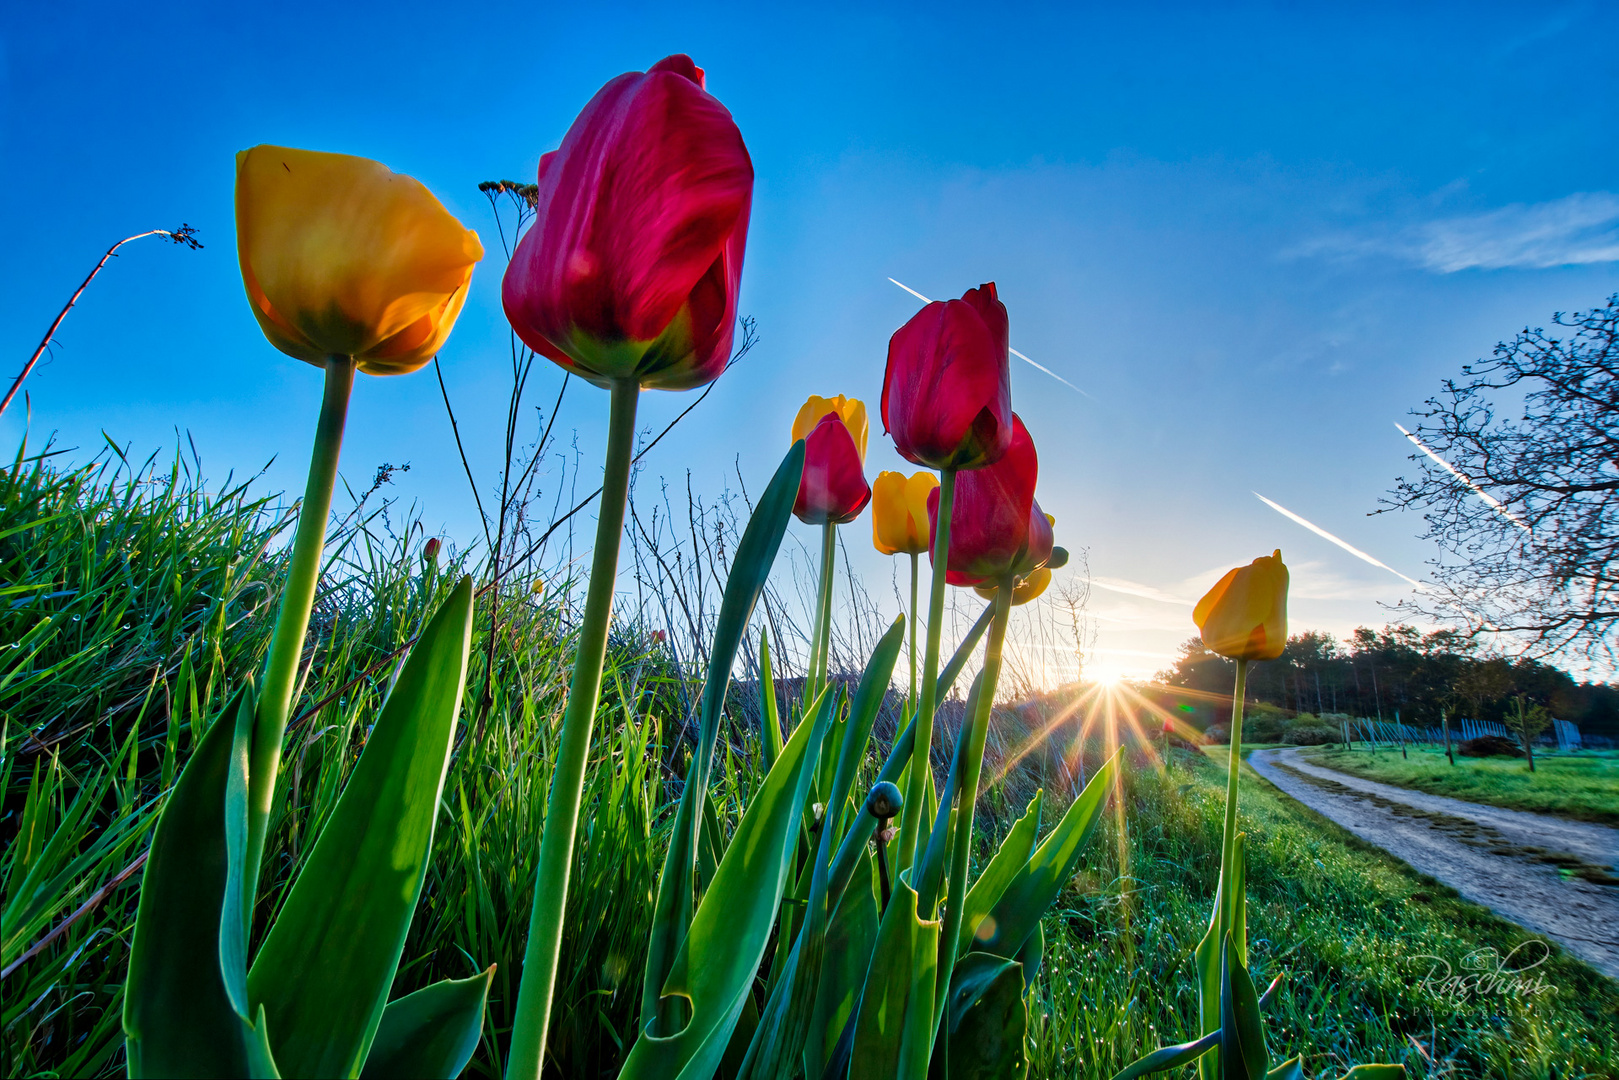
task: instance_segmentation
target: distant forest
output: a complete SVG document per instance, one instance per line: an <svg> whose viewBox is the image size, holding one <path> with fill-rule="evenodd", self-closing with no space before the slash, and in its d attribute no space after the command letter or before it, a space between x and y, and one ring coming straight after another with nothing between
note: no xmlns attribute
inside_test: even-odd
<svg viewBox="0 0 1619 1080"><path fill-rule="evenodd" d="M1556 718L1578 724L1585 734L1619 739L1619 684L1576 681L1561 669L1539 661L1482 656L1466 637L1444 629L1426 635L1409 626L1394 625L1378 630L1358 628L1347 642L1313 631L1291 636L1280 659L1250 666L1247 700L1295 713L1338 714L1403 721L1426 726L1439 724L1441 708L1452 717L1500 721L1517 694L1548 707ZM1173 706L1199 727L1229 719L1229 702L1236 662L1209 652L1195 636L1183 644L1180 657L1171 668L1158 674L1159 696L1173 699ZM1165 693L1171 687L1192 691L1186 694Z"/></svg>

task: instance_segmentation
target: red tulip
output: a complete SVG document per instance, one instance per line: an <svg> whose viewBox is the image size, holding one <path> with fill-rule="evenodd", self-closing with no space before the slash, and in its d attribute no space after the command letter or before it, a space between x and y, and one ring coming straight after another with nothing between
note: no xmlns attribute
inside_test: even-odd
<svg viewBox="0 0 1619 1080"><path fill-rule="evenodd" d="M870 500L871 490L863 474L862 457L854 436L837 411L824 415L807 436L803 473L793 513L808 524L839 524L854 520Z"/></svg>
<svg viewBox="0 0 1619 1080"><path fill-rule="evenodd" d="M662 59L647 72L622 74L601 89L576 119L558 149L540 158L535 220L517 246L503 280L504 311L520 338L537 352L600 386L631 378L648 388L685 389L711 382L722 372L730 355L752 191L754 168L730 112L704 90L704 72L683 54Z"/></svg>
<svg viewBox="0 0 1619 1080"><path fill-rule="evenodd" d="M892 435L899 453L909 461L933 468L979 469L994 463L1006 453L1012 439L1007 314L992 281L968 292L959 300L929 303L894 334L890 341L881 407L884 430Z"/></svg>
<svg viewBox="0 0 1619 1080"><path fill-rule="evenodd" d="M952 515L946 579L950 585L970 586L1011 574L1025 576L1044 564L1051 556L1053 541L1052 525L1033 497L1039 466L1035 447L1021 419L1012 413L1010 446L995 464L962 474L957 478ZM936 490L929 497L930 528L936 531L939 495Z"/></svg>

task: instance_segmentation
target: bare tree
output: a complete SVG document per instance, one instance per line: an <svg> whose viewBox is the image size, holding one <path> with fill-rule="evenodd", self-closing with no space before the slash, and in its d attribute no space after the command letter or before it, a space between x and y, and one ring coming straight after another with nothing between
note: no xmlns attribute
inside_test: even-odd
<svg viewBox="0 0 1619 1080"><path fill-rule="evenodd" d="M1554 317L1552 331L1528 328L1497 346L1491 358L1468 365L1416 414L1422 422L1413 437L1420 474L1399 479L1383 509L1421 509L1430 538L1444 553L1433 562L1435 586L1402 606L1410 613L1460 625L1469 635L1502 635L1521 644L1525 655L1542 657L1558 653L1613 664L1619 612L1619 370L1619 293L1599 309Z"/></svg>

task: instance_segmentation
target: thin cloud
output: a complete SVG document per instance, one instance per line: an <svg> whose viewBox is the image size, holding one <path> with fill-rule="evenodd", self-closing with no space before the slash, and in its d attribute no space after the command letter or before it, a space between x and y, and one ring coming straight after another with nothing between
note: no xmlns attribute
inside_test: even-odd
<svg viewBox="0 0 1619 1080"><path fill-rule="evenodd" d="M1527 533L1532 532L1531 528L1516 515L1425 444L1417 435L1395 422L1396 428L1425 454L1441 466L1471 490L1483 501L1509 522Z"/></svg>
<svg viewBox="0 0 1619 1080"><path fill-rule="evenodd" d="M1092 579L1091 584L1095 587L1111 592L1148 599L1164 603L1187 607L1194 607L1194 601L1170 594L1152 586L1112 577L1097 577Z"/></svg>
<svg viewBox="0 0 1619 1080"><path fill-rule="evenodd" d="M1432 220L1382 236L1348 235L1321 238L1297 248L1294 255L1394 256L1435 272L1447 274L1470 269L1538 269L1619 261L1619 194L1602 191L1575 193L1559 199L1535 204L1512 204L1488 212Z"/></svg>
<svg viewBox="0 0 1619 1080"><path fill-rule="evenodd" d="M1277 503L1256 492L1252 492L1258 499L1279 513L1365 562L1388 571L1419 589L1426 587L1422 583L1396 570L1379 560Z"/></svg>

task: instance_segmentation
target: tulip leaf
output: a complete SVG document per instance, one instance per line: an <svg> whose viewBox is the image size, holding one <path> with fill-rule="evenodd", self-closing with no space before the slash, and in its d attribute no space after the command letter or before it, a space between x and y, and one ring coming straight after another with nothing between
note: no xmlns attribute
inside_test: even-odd
<svg viewBox="0 0 1619 1080"><path fill-rule="evenodd" d="M838 736L838 749L833 770L817 769L827 801L814 860L811 883L801 927L795 939L783 976L776 984L764 1010L759 1029L739 1076L746 1079L772 1077L790 1078L803 1051L815 998L819 989L829 916L828 909L829 866L835 827L863 758L875 717L892 680L893 670L904 642L905 618L899 615L885 633L870 658L844 721L830 728L824 746Z"/></svg>
<svg viewBox="0 0 1619 1080"><path fill-rule="evenodd" d="M1114 1075L1110 1080L1134 1080L1138 1077L1174 1068L1193 1061L1217 1046L1221 1035L1217 1030L1194 1040L1158 1049L1134 1062Z"/></svg>
<svg viewBox="0 0 1619 1080"><path fill-rule="evenodd" d="M829 721L828 695L822 695L813 711L814 721L800 724L748 806L670 968L662 995L682 1001L679 1010L662 1010L662 1015L683 1014L687 1021L677 1030L665 1033L660 1027L658 1008L643 1011L642 1033L626 1058L619 1080L673 1077L708 1080L722 1061L735 1027L750 998L750 990L769 939L794 860L803 802L816 766L816 754Z"/></svg>
<svg viewBox="0 0 1619 1080"><path fill-rule="evenodd" d="M1218 1053L1224 1080L1263 1080L1268 1069L1268 1058L1260 1016L1257 991L1239 957L1233 936L1229 931L1225 937L1221 979L1221 1034Z"/></svg>
<svg viewBox="0 0 1619 1080"><path fill-rule="evenodd" d="M1020 963L982 952L964 954L952 973L943 1034L946 1074L952 1080L997 1080L1028 1075L1024 1046L1028 1016L1023 998L1024 978Z"/></svg>
<svg viewBox="0 0 1619 1080"><path fill-rule="evenodd" d="M124 999L123 1022L131 1077L202 1076L245 1076L260 1070L251 1066L253 1032L232 1005L220 964L221 914L230 868L227 841L226 792L238 730L252 722L253 696L250 687L243 686L204 735L170 793L155 829L142 879Z"/></svg>
<svg viewBox="0 0 1619 1080"><path fill-rule="evenodd" d="M1232 866L1222 869L1222 878L1217 890L1209 927L1194 952L1194 967L1198 978L1201 1026L1205 1032L1217 1032L1221 1026L1221 970L1223 952L1221 945L1227 928L1224 922L1234 906L1237 915L1242 916L1245 910L1245 834L1239 833L1234 837ZM1199 1063L1200 1076L1205 1080L1218 1080L1218 1061L1212 1056ZM1234 903L1228 903L1228 897L1234 898Z"/></svg>
<svg viewBox="0 0 1619 1080"><path fill-rule="evenodd" d="M935 981L941 924L918 916L918 895L909 883L909 870L901 872L880 925L857 1016L848 1080L922 1080L927 1074L933 1041Z"/></svg>
<svg viewBox="0 0 1619 1080"><path fill-rule="evenodd" d="M464 688L472 615L472 580L466 576L422 632L386 701L344 791L316 841L248 975L248 997L268 1012L270 1040L283 1071L295 1076L351 1077L358 1074L381 1019L424 879L453 735Z"/></svg>
<svg viewBox="0 0 1619 1080"><path fill-rule="evenodd" d="M1307 1080L1303 1071L1301 1057L1296 1056L1271 1069L1266 1075L1266 1080Z"/></svg>
<svg viewBox="0 0 1619 1080"><path fill-rule="evenodd" d="M1032 986L1042 964L1045 942L1043 923L1037 923L1034 930L1026 939L1015 958L1021 964L1025 988Z"/></svg>
<svg viewBox="0 0 1619 1080"><path fill-rule="evenodd" d="M672 830L654 908L642 993L642 1023L657 1017L659 1033L670 1033L687 1018L677 1015L680 1005L661 994L693 918L701 811L706 800L709 773L735 657L755 605L764 588L786 530L803 472L804 444L800 439L788 451L761 497L738 544L721 601L698 718L698 748L692 757Z"/></svg>
<svg viewBox="0 0 1619 1080"><path fill-rule="evenodd" d="M986 941L993 933L995 925L982 922L995 906L1007 888L1027 866L1037 839L1043 792L1038 789L1021 818L1015 823L990 861L968 892L960 928L957 956L965 953L975 935L981 933Z"/></svg>
<svg viewBox="0 0 1619 1080"><path fill-rule="evenodd" d="M482 1030L485 1002L495 969L493 964L483 972L463 980L442 980L387 1004L361 1073L362 1080L451 1080L459 1076L476 1050Z"/></svg>
<svg viewBox="0 0 1619 1080"><path fill-rule="evenodd" d="M1117 752L1092 778L1052 831L1038 847L1021 872L1009 883L987 918L994 920L994 932L974 938L974 948L1005 957L1014 957L1076 869L1082 849L1098 822L1116 776L1119 758Z"/></svg>
<svg viewBox="0 0 1619 1080"><path fill-rule="evenodd" d="M853 1017L875 946L880 917L877 896L874 892L872 858L864 844L852 880L855 887L844 890L827 933L820 980L803 1055L805 1077L816 1078L822 1076L844 1029Z"/></svg>

